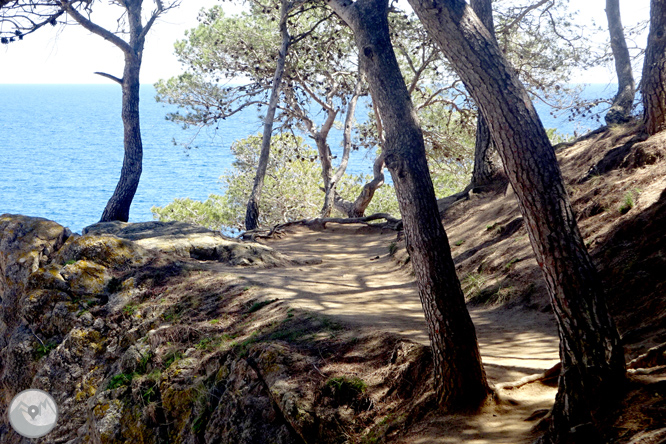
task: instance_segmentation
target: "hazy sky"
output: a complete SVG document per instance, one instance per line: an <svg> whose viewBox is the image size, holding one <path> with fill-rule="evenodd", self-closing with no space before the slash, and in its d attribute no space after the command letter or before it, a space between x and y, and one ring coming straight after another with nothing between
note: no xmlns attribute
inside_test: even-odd
<svg viewBox="0 0 666 444"><path fill-rule="evenodd" d="M98 70L121 77L123 64L122 53L118 48L78 26L63 27L45 27L21 41L0 46L0 84L35 83L75 83L106 83L110 81L92 73ZM203 7L221 4L229 14L240 9L227 2L222 3L218 0L184 0L179 8L168 13L153 28L147 38L141 74L141 83L149 83L178 74L182 70L173 53L173 42L183 38L184 31L197 25L197 13ZM649 0L621 0L623 24L628 25L649 17ZM588 0L571 3L582 9L579 16L583 22L594 19L599 24L606 24L604 10L605 0ZM599 83L613 82L614 73L604 69L598 68L578 75L575 80L580 82ZM108 20L118 8L105 5L103 1L93 18L102 17ZM153 3L146 1L146 8ZM645 35L640 43L644 45Z"/></svg>

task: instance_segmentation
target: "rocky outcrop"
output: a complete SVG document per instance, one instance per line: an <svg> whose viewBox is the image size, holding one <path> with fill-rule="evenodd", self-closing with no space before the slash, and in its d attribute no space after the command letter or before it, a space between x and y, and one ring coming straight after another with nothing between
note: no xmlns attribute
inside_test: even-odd
<svg viewBox="0 0 666 444"><path fill-rule="evenodd" d="M9 427L5 410L13 396L26 387L48 391L58 403L60 418L56 428L41 442L92 443L301 443L336 443L374 433L377 418L390 418L397 406L409 404L416 390L429 391L430 364L424 347L387 335L341 338L341 328L329 320L288 307L275 300L257 301L246 283L236 277L213 271L196 259L208 241L216 243L210 256L231 264L278 265L284 257L261 245L235 241L187 226L184 235L172 224L111 224L89 228L82 237L59 225L44 219L7 215L0 216L0 315L0 443L15 444L26 442ZM342 371L330 363L348 360ZM392 421L385 419L380 425L384 430Z"/></svg>
<svg viewBox="0 0 666 444"><path fill-rule="evenodd" d="M213 260L220 261L233 265L253 265L276 266L288 263L289 259L275 250L254 242L243 242L199 226L178 221L162 222L125 223L116 221L100 223L87 227L83 230L83 234L106 234L133 241L144 248L202 260Z"/></svg>

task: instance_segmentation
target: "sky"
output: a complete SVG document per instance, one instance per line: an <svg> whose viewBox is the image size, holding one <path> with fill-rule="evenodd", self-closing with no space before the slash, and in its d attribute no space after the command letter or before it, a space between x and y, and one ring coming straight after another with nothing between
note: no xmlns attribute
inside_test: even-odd
<svg viewBox="0 0 666 444"><path fill-rule="evenodd" d="M122 78L123 57L120 50L110 43L78 26L54 27L47 26L15 43L0 46L0 84L97 84L111 82L93 73L100 70ZM157 22L147 37L141 74L141 83L148 84L177 75L183 70L172 51L174 42L184 37L184 31L196 27L198 10L220 3L228 14L238 12L242 7L218 0L184 0L179 8L168 12ZM627 26L649 16L649 0L622 0L620 3L623 23ZM574 3L581 10L577 17L583 22L594 20L603 26L606 22L604 10L606 0L587 0ZM614 83L614 71L604 68L596 68L574 76L574 81L584 83ZM118 8L101 1L92 20L109 20ZM642 36L638 43L645 45L646 36ZM146 0L144 9L153 3Z"/></svg>

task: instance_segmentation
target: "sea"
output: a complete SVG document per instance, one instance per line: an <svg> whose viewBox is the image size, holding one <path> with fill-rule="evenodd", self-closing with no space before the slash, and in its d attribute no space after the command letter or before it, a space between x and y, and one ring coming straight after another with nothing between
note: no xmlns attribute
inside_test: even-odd
<svg viewBox="0 0 666 444"><path fill-rule="evenodd" d="M118 181L123 159L123 132L121 118L121 91L117 85L0 85L0 213L20 214L51 219L80 233L83 228L97 222ZM218 128L186 128L165 119L167 113L177 111L176 107L155 101L155 90L152 85L141 85L140 116L144 149L143 174L130 211L130 222L153 220L151 207L165 205L177 198L204 200L211 194L223 194L218 177L231 167L233 159L229 149L233 141L261 133L261 119L255 109L249 109L221 122ZM537 104L537 109L546 128L555 128L561 134L581 134L600 125L595 120L581 119L571 122L564 116L554 117L546 105ZM352 153L347 171L353 174L371 174L373 156L360 150ZM588 96L612 96L613 87L606 85L587 85L585 91ZM337 128L329 137L334 154L341 151L342 132Z"/></svg>

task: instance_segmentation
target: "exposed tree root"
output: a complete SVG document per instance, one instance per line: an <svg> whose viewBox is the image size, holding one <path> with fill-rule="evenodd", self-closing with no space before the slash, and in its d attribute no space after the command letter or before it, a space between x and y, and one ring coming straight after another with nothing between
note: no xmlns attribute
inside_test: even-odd
<svg viewBox="0 0 666 444"><path fill-rule="evenodd" d="M666 365L666 343L653 347L643 354L629 362L627 366L628 369L641 369L657 367Z"/></svg>
<svg viewBox="0 0 666 444"><path fill-rule="evenodd" d="M282 229L290 226L299 225L310 227L315 227L325 229L327 223L348 224L365 224L365 225L391 229L397 231L402 229L402 220L393 217L387 213L377 213L369 216L350 218L326 218L304 219L276 225L271 230L261 229L249 230L240 234L238 238L246 240L254 240L262 238L271 238L279 235L283 233ZM385 219L387 222L376 224L371 224L368 222Z"/></svg>
<svg viewBox="0 0 666 444"><path fill-rule="evenodd" d="M531 383L538 382L550 382L557 379L560 373L561 369L561 363L558 362L557 364L550 368L539 374L529 375L524 377L517 381L510 382L498 384L497 387L499 389L506 390L510 390L517 389Z"/></svg>

